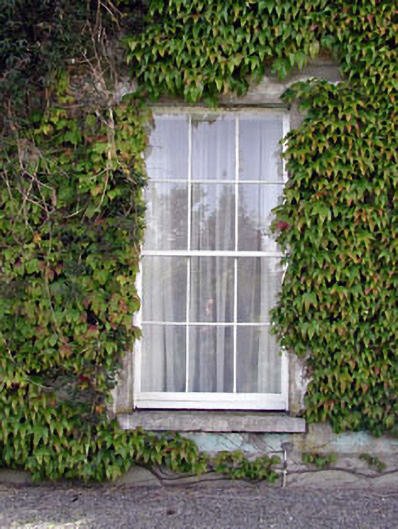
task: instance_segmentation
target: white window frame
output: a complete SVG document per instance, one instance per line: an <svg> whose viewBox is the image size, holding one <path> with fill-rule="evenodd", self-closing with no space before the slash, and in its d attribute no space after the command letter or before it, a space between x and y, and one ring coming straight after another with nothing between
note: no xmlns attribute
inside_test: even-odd
<svg viewBox="0 0 398 529"><path fill-rule="evenodd" d="M236 373L237 347L235 338L234 343L234 393L212 392L145 392L141 390L142 360L141 339L135 342L133 354L133 408L152 409L192 409L215 410L259 410L288 411L289 382L288 357L287 352L282 349L281 362L281 393L236 393ZM232 107L212 110L201 107L172 107L160 106L152 108L154 114L189 114L189 130L188 153L189 166L188 173L188 199L191 203L191 170L192 142L191 114L199 113L203 115L212 114L237 114L235 128L235 180L222 180L222 183L235 183L235 208L238 209L239 161L239 115L246 112L250 115L269 114L282 114L282 133L284 138L290 129L290 117L287 108L275 107ZM234 251L194 251L190 250L142 251L141 255L145 256L228 257L283 257L283 253L279 252L247 251L238 251L236 246ZM142 300L142 271L140 262L137 278L137 287L138 295ZM267 182L267 184L287 184L287 175L285 161L282 157L282 182ZM134 325L142 328L142 309L134 316ZM186 324L187 330L193 325L219 326L223 324L208 322ZM269 321L256 324L250 323L239 323L239 326L260 326L271 325ZM188 387L189 353L187 349L186 376L186 387ZM188 233L190 233L191 216L189 207L188 216ZM237 280L235 276L235 306L237 303ZM238 216L235 210L235 230L237 235ZM264 185L264 181L252 180L244 183L260 183ZM232 324L235 334L237 327L236 317ZM237 259L235 259L234 270L237 275ZM167 183L173 183L174 179L166 179ZM150 324L163 324L164 322L151 322ZM282 153L287 145L282 144ZM202 183L212 183L208 179ZM186 298L189 304L189 291ZM188 289L190 283L188 274ZM195 179L195 183L202 182ZM174 325L181 325L180 321Z"/></svg>

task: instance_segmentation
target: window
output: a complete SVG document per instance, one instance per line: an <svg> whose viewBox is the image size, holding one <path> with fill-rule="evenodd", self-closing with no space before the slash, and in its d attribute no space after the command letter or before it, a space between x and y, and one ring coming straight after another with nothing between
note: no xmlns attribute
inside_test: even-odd
<svg viewBox="0 0 398 529"><path fill-rule="evenodd" d="M221 111L164 109L155 111L147 163L149 182L146 192L147 208L145 241L143 246L140 277L142 306L139 324L142 328L142 339L136 350L134 403L141 408L254 409L287 410L287 368L285 355L279 355L279 347L270 331L269 311L275 302L283 276L279 251L270 231L271 211L281 200L284 176L279 143L286 132L287 115L279 110L247 110Z"/></svg>

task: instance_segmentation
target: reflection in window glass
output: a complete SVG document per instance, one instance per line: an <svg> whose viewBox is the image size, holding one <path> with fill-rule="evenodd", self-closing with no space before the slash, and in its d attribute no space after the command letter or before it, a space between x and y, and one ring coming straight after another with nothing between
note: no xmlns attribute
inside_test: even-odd
<svg viewBox="0 0 398 529"><path fill-rule="evenodd" d="M274 252L278 250L274 235L271 231L271 223L273 219L272 209L276 207L281 200L282 190L282 185L264 184L248 184L244 185L239 185L238 212L238 249L242 251L272 251Z"/></svg>
<svg viewBox="0 0 398 529"><path fill-rule="evenodd" d="M151 392L155 391L166 392L181 392L185 391L186 364L186 337L185 326L167 325L152 325L144 324L142 328L142 390Z"/></svg>
<svg viewBox="0 0 398 529"><path fill-rule="evenodd" d="M281 393L281 357L279 354L280 349L275 339L271 334L269 326L262 327L258 326L237 327L237 391L240 393Z"/></svg>
<svg viewBox="0 0 398 529"><path fill-rule="evenodd" d="M270 322L270 310L275 306L282 282L283 270L279 262L280 258L241 257L238 260L237 294L238 292L237 309L237 323L257 323L262 324Z"/></svg>
<svg viewBox="0 0 398 529"><path fill-rule="evenodd" d="M144 242L144 250L181 250L187 248L187 227L188 205L188 187L186 184L170 183L152 183L150 182L146 190L145 196L146 200L146 227Z"/></svg>
<svg viewBox="0 0 398 529"><path fill-rule="evenodd" d="M177 116L166 115L164 116L156 116L153 127L151 131L149 147L146 157L146 165L149 178L154 179L187 179L188 169L188 116L181 115Z"/></svg>
<svg viewBox="0 0 398 529"><path fill-rule="evenodd" d="M233 250L235 245L235 188L233 184L214 184L192 184L192 238L191 249L196 250Z"/></svg>
<svg viewBox="0 0 398 529"><path fill-rule="evenodd" d="M233 330L232 326L195 326L190 329L189 358L189 391L198 392L233 392Z"/></svg>
<svg viewBox="0 0 398 529"><path fill-rule="evenodd" d="M143 305L143 320L147 322L149 321L168 322L186 322L187 272L187 258L173 257L144 256L142 262L143 275L142 280L143 285L142 296L145 301Z"/></svg>
<svg viewBox="0 0 398 529"><path fill-rule="evenodd" d="M206 120L199 118L192 121L192 176L193 180L202 179L235 180L235 123L234 118L223 116L215 116Z"/></svg>
<svg viewBox="0 0 398 529"><path fill-rule="evenodd" d="M233 322L234 301L233 297L234 291L234 259L221 257L200 257L196 258L191 258L191 277L190 300L190 321L195 322Z"/></svg>
<svg viewBox="0 0 398 529"><path fill-rule="evenodd" d="M270 182L282 182L283 179L280 141L283 135L282 122L280 116L263 116L262 118L245 116L240 119L239 134L239 176L240 180L256 180Z"/></svg>

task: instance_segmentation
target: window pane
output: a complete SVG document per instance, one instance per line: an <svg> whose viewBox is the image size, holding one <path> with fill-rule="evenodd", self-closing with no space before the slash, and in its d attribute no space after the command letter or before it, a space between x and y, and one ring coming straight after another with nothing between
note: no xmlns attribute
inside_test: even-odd
<svg viewBox="0 0 398 529"><path fill-rule="evenodd" d="M232 326L190 326L190 343L189 348L190 352L189 369L189 391L198 392L233 392L233 330Z"/></svg>
<svg viewBox="0 0 398 529"><path fill-rule="evenodd" d="M280 265L280 258L248 258L238 258L238 314L237 321L245 323L268 323L270 320L269 310L276 305L279 291L280 292L283 275L283 270Z"/></svg>
<svg viewBox="0 0 398 529"><path fill-rule="evenodd" d="M185 326L166 325L152 325L144 324L142 327L142 391L146 391L151 392L155 391L176 392L185 392L186 339L186 330Z"/></svg>
<svg viewBox="0 0 398 529"><path fill-rule="evenodd" d="M281 149L279 142L283 136L282 116L246 117L240 118L239 135L239 176L240 180L256 180L278 182L283 180Z"/></svg>
<svg viewBox="0 0 398 529"><path fill-rule="evenodd" d="M234 302L233 298L234 288L234 262L233 258L213 257L191 258L191 278L190 321L195 322L233 322L233 310Z"/></svg>
<svg viewBox="0 0 398 529"><path fill-rule="evenodd" d="M194 250L233 250L235 243L235 192L233 184L192 184L192 241L191 248Z"/></svg>
<svg viewBox="0 0 398 529"><path fill-rule="evenodd" d="M188 207L188 186L184 184L166 183L152 183L147 186L145 197L147 201L145 238L144 243L144 250L179 250L187 248L187 229Z"/></svg>
<svg viewBox="0 0 398 529"><path fill-rule="evenodd" d="M156 321L161 322L165 321L176 322L186 321L187 259L174 257L158 257L146 256L142 258L143 282L142 303L143 309L143 321Z"/></svg>
<svg viewBox="0 0 398 529"><path fill-rule="evenodd" d="M150 134L148 151L146 157L146 162L148 177L154 179L187 179L188 169L188 116L181 115L175 116L158 115L154 117L154 125Z"/></svg>
<svg viewBox="0 0 398 529"><path fill-rule="evenodd" d="M191 392L234 393L234 375L239 393L281 393L281 359L278 345L270 333L270 309L275 306L283 275L279 257L242 257L221 257L217 252L237 250L243 252L276 252L278 248L270 229L273 208L281 202L283 182L280 139L283 133L283 116L275 111L271 114L238 112L230 113L203 111L180 115L171 113L155 115L146 158L149 182L146 192L147 206L145 239L143 249L157 255L144 255L142 262L142 311L141 372L143 392ZM162 256L157 253L166 250L171 254L180 250L212 252L205 256ZM237 166L236 121L239 119L239 183L235 183ZM234 351L237 364L234 374Z"/></svg>
<svg viewBox="0 0 398 529"><path fill-rule="evenodd" d="M192 121L192 179L202 179L235 180L235 121L233 117L229 116L221 116L211 115L211 117L201 117L193 116Z"/></svg>
<svg viewBox="0 0 398 529"><path fill-rule="evenodd" d="M270 226L273 219L272 209L278 205L282 199L282 185L277 185L247 184L239 186L238 227L238 250L245 251L277 251L278 249L274 236L271 232Z"/></svg>
<svg viewBox="0 0 398 529"><path fill-rule="evenodd" d="M237 328L237 391L240 393L281 393L281 357L279 354L280 349L274 337L270 332L270 326L261 327L259 326L246 326Z"/></svg>

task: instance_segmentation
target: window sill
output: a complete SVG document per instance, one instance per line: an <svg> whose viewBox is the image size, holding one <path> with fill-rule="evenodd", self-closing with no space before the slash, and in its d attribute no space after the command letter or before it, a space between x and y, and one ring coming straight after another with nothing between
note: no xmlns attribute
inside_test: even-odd
<svg viewBox="0 0 398 529"><path fill-rule="evenodd" d="M118 422L124 430L131 430L137 428L154 431L201 432L234 432L279 433L306 433L306 423L304 419L291 417L283 413L255 412L233 412L229 411L223 412L191 411L153 411L143 410L128 414L118 414Z"/></svg>

